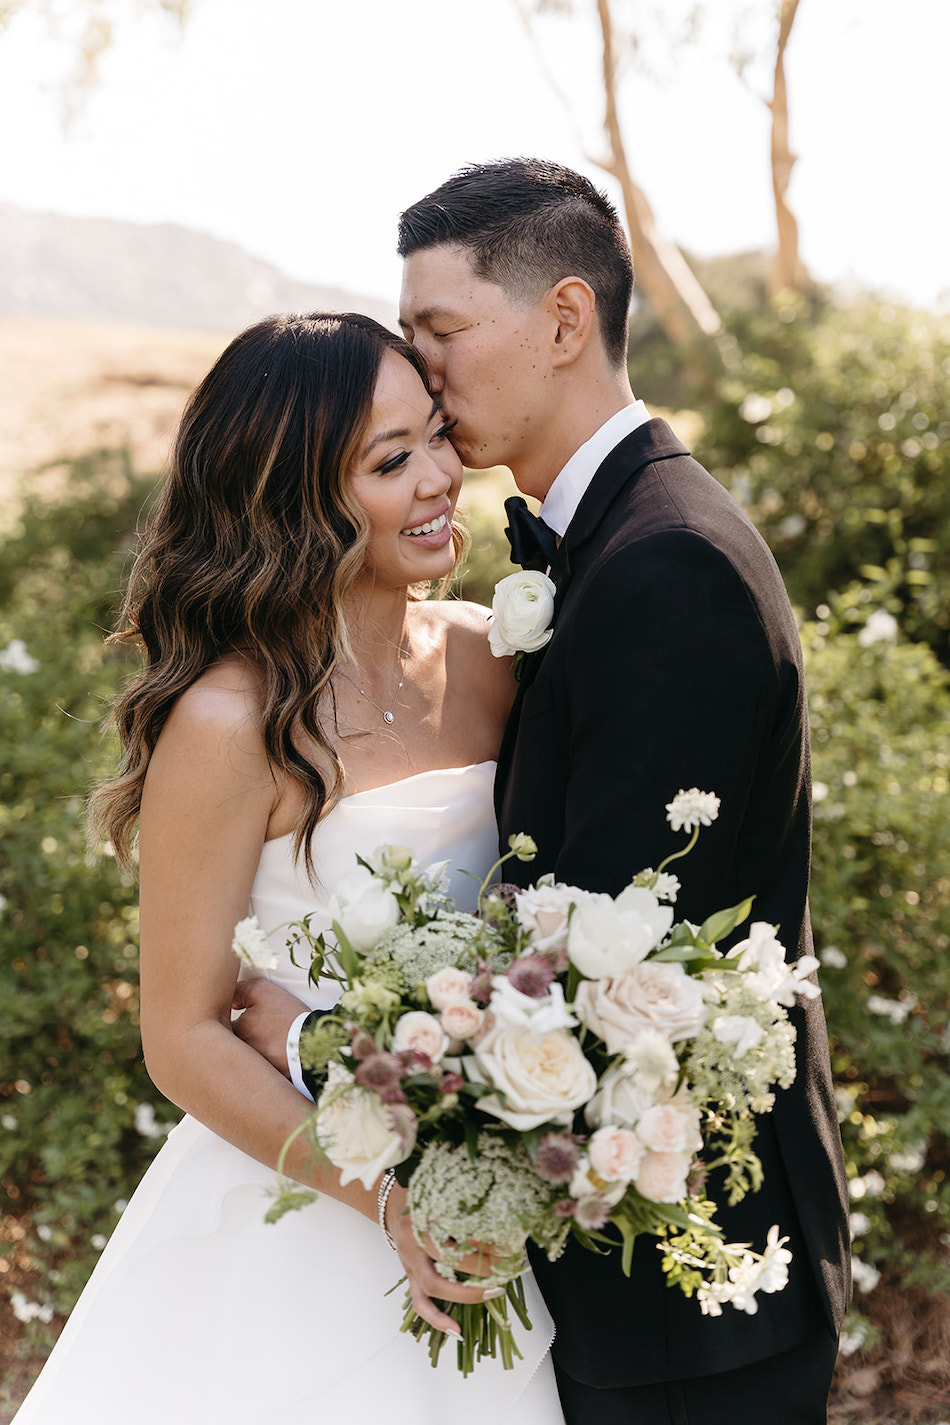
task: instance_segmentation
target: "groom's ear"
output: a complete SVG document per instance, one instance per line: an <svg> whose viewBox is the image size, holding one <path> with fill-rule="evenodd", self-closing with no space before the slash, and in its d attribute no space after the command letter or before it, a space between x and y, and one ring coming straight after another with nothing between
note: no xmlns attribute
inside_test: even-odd
<svg viewBox="0 0 950 1425"><path fill-rule="evenodd" d="M593 289L580 277L567 276L548 290L545 300L552 318L552 365L565 366L575 362L587 346L594 331L596 298Z"/></svg>

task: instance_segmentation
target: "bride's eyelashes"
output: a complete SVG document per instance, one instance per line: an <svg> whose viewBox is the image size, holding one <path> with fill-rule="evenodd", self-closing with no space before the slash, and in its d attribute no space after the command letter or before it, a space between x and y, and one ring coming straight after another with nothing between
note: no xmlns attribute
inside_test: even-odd
<svg viewBox="0 0 950 1425"><path fill-rule="evenodd" d="M382 474L391 474L403 467L410 457L411 451L402 450L375 467L375 473ZM430 438L430 441L441 441L447 438L457 424L457 419L443 422Z"/></svg>

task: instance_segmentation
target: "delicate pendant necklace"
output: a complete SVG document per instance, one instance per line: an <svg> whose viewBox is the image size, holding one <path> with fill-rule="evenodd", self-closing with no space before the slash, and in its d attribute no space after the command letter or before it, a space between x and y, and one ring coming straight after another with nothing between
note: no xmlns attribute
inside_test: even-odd
<svg viewBox="0 0 950 1425"><path fill-rule="evenodd" d="M393 725L395 720L394 715L394 709L405 680L405 667L409 654L409 643L408 638L405 649L401 651L401 677L388 710L383 708L342 669L336 670L380 713L386 725Z"/></svg>

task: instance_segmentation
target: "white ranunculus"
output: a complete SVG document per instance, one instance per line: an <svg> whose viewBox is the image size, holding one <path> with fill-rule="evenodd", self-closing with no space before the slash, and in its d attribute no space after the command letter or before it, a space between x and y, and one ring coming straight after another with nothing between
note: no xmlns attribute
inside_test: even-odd
<svg viewBox="0 0 950 1425"><path fill-rule="evenodd" d="M644 1112L636 1125L636 1134L648 1149L656 1153L687 1153L691 1155L702 1148L703 1142L700 1130L699 1110L687 1102L675 1100L656 1104Z"/></svg>
<svg viewBox="0 0 950 1425"><path fill-rule="evenodd" d="M485 1011L470 999L449 1004L441 1013L439 1018L442 1027L452 1041L466 1041L474 1038L482 1030L486 1018Z"/></svg>
<svg viewBox="0 0 950 1425"><path fill-rule="evenodd" d="M480 1099L476 1106L521 1131L549 1122L565 1125L571 1122L574 1112L590 1099L597 1086L596 1075L572 1035L566 1029L555 1029L540 1036L527 1027L502 1027L488 1035L464 1062L471 1077L480 1079L505 1095L504 1105L494 1094Z"/></svg>
<svg viewBox="0 0 950 1425"><path fill-rule="evenodd" d="M317 1104L317 1135L330 1161L341 1170L341 1185L358 1179L369 1191L382 1172L402 1161L411 1149L394 1126L392 1112L375 1091L358 1087L345 1069L331 1061L326 1085Z"/></svg>
<svg viewBox="0 0 950 1425"><path fill-rule="evenodd" d="M647 1151L644 1155L634 1182L638 1192L650 1201L671 1203L681 1201L687 1194L687 1180L693 1156L690 1152L657 1152Z"/></svg>
<svg viewBox="0 0 950 1425"><path fill-rule="evenodd" d="M540 997L529 996L516 989L508 977L500 974L492 979L493 988L490 999L490 1009L497 1026L506 1028L517 1027L530 1028L537 1036L558 1029L569 1029L577 1026L578 1022L565 1005L562 986L555 981L550 984L547 994Z"/></svg>
<svg viewBox="0 0 950 1425"><path fill-rule="evenodd" d="M589 1140L588 1151L591 1168L601 1178L607 1181L618 1181L629 1182L635 1177L646 1149L639 1137L632 1130L612 1125L607 1125L596 1130Z"/></svg>
<svg viewBox="0 0 950 1425"><path fill-rule="evenodd" d="M354 950L365 953L374 948L385 933L399 922L400 914L398 902L392 891L364 867L359 866L341 878L335 893L328 902L328 909L332 920L338 923Z"/></svg>
<svg viewBox="0 0 950 1425"><path fill-rule="evenodd" d="M749 1050L757 1046L764 1036L765 1031L753 1017L742 1015L719 1015L713 1020L711 1028L714 1036L719 1042L734 1045L733 1053L736 1059L742 1058Z"/></svg>
<svg viewBox="0 0 950 1425"><path fill-rule="evenodd" d="M466 971L452 966L446 966L427 978L425 983L428 996L434 1009L441 1011L451 1005L468 1001L470 988L472 983L472 975Z"/></svg>
<svg viewBox="0 0 950 1425"><path fill-rule="evenodd" d="M614 1124L630 1128L634 1127L645 1112L657 1102L657 1086L655 1082L643 1078L637 1074L625 1063L620 1063L607 1071L585 1111L585 1116L589 1124L596 1126Z"/></svg>
<svg viewBox="0 0 950 1425"><path fill-rule="evenodd" d="M492 617L489 629L489 641L492 653L497 657L505 657L520 652L533 652L545 646L552 636L551 624L554 607L555 585L547 576L537 571L526 570L506 576L496 584L492 602Z"/></svg>
<svg viewBox="0 0 950 1425"><path fill-rule="evenodd" d="M576 887L550 881L541 881L535 886L515 895L517 919L529 935L532 948L537 952L566 950L570 907L590 898L590 893Z"/></svg>
<svg viewBox="0 0 950 1425"><path fill-rule="evenodd" d="M703 993L700 982L687 974L680 964L656 964L650 962L637 965L617 976L585 981L579 986L575 1002L588 1027L604 1041L610 1053L622 1052L646 1028L658 1029L671 1043L695 1036L703 1025L705 1012Z"/></svg>
<svg viewBox="0 0 950 1425"><path fill-rule="evenodd" d="M411 1051L426 1055L434 1063L438 1062L448 1049L449 1043L448 1037L439 1020L434 1016L424 1011L410 1011L400 1017L396 1024L392 1041L392 1048L395 1053Z"/></svg>
<svg viewBox="0 0 950 1425"><path fill-rule="evenodd" d="M568 936L568 953L571 960L585 977L593 979L620 975L642 961L664 938L672 925L673 911L670 906L661 904L652 891L629 885L615 900L607 895L592 895L577 906L571 918Z"/></svg>

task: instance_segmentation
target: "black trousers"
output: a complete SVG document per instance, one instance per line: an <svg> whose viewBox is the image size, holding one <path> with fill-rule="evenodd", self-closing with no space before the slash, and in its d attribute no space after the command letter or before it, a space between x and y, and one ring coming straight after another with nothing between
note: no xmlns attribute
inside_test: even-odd
<svg viewBox="0 0 950 1425"><path fill-rule="evenodd" d="M577 1382L554 1365L566 1425L766 1425L826 1425L827 1402L838 1346L830 1334L822 1334L791 1350L730 1372L687 1380L601 1390Z"/></svg>

